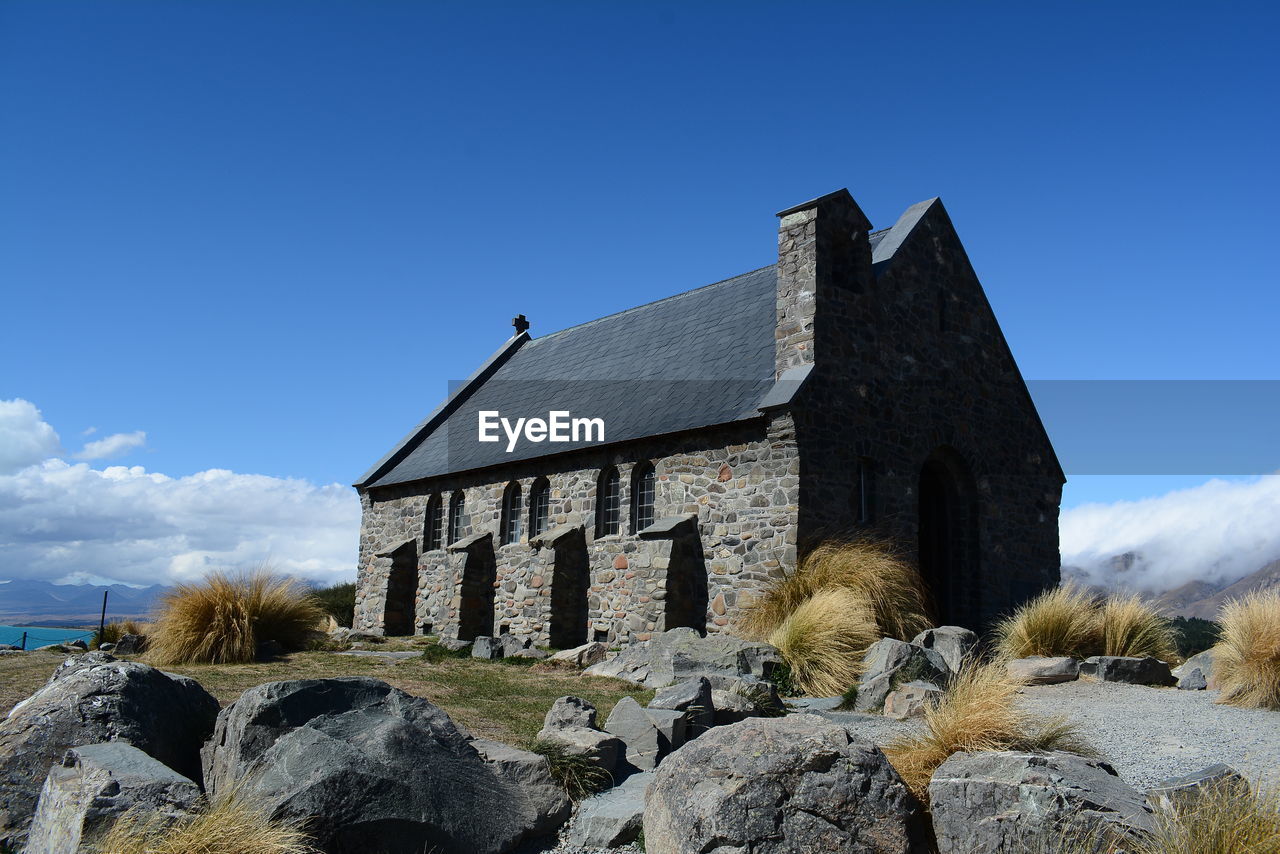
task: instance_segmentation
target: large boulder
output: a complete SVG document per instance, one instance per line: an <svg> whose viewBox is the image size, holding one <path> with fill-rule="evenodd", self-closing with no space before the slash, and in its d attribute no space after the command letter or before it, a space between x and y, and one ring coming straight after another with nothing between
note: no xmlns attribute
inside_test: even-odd
<svg viewBox="0 0 1280 854"><path fill-rule="evenodd" d="M652 770L670 753L684 743L686 722L683 713L677 710L657 709L644 709L634 698L624 697L615 704L604 727L605 731L619 738L625 745L625 758L630 770Z"/></svg>
<svg viewBox="0 0 1280 854"><path fill-rule="evenodd" d="M710 680L704 676L696 677L658 691L648 705L649 709L675 710L682 713L685 721L685 733L688 738L693 738L715 725L715 709L712 696L713 691Z"/></svg>
<svg viewBox="0 0 1280 854"><path fill-rule="evenodd" d="M1234 768L1222 763L1218 763L1194 773L1165 780L1147 791L1147 800L1150 806L1163 811L1192 812L1201 796L1226 789L1235 797L1246 797L1251 789L1248 783Z"/></svg>
<svg viewBox="0 0 1280 854"><path fill-rule="evenodd" d="M146 651L148 638L144 635L127 633L120 636L115 645L113 652L117 655L134 655Z"/></svg>
<svg viewBox="0 0 1280 854"><path fill-rule="evenodd" d="M96 843L119 817L131 810L145 819L175 822L192 817L202 804L203 797L197 784L125 742L109 742L69 749L62 761L51 769L44 783L28 837L27 850L41 854L97 854Z"/></svg>
<svg viewBox="0 0 1280 854"><path fill-rule="evenodd" d="M372 678L352 677L270 683L251 688L219 715L214 735L203 753L206 785L211 797L234 790L275 819L303 821L321 849L329 854L376 851L392 854L418 854L425 849L445 854L500 854L546 827L537 802L502 770L486 760L466 736L437 706Z"/></svg>
<svg viewBox="0 0 1280 854"><path fill-rule="evenodd" d="M610 848L625 845L636 840L642 829L646 793L653 776L651 773L637 773L631 775L616 787L582 801L567 837L569 844L585 848Z"/></svg>
<svg viewBox="0 0 1280 854"><path fill-rule="evenodd" d="M67 659L35 694L17 705L0 724L0 841L21 847L47 772L72 748L116 740L134 746L183 775L199 782L201 770L199 750L213 729L219 703L194 680L166 673L138 662L117 660L106 653L92 652Z"/></svg>
<svg viewBox="0 0 1280 854"><path fill-rule="evenodd" d="M1007 672L1011 679L1026 685L1042 685L1055 684L1077 680L1080 673L1080 662L1076 659L1068 656L1058 657L1032 656L1008 661L1006 665Z"/></svg>
<svg viewBox="0 0 1280 854"><path fill-rule="evenodd" d="M862 681L858 684L854 711L870 713L882 713L887 697L902 684L915 681L922 681L941 686L946 684L951 674L940 652L889 638L885 638L872 645L864 655Z"/></svg>
<svg viewBox="0 0 1280 854"><path fill-rule="evenodd" d="M579 667L588 667L604 660L607 654L608 649L605 644L593 641L574 648L560 651L551 655L551 660L569 663Z"/></svg>
<svg viewBox="0 0 1280 854"><path fill-rule="evenodd" d="M1217 688L1216 681L1213 676L1214 654L1212 650L1206 650L1190 657L1184 663L1173 669L1171 674L1177 681L1177 688L1184 690L1203 690L1207 688Z"/></svg>
<svg viewBox="0 0 1280 854"><path fill-rule="evenodd" d="M935 684L922 681L913 681L902 685L887 696L884 703L883 716L897 720L924 717L927 711L939 703L944 695L944 691Z"/></svg>
<svg viewBox="0 0 1280 854"><path fill-rule="evenodd" d="M783 718L752 718L730 726L715 728L668 757L655 773L645 799L644 828L646 850L663 854L741 853L778 854L837 851L849 854L908 854L921 840L920 807L877 746L845 727L812 715L795 715Z"/></svg>
<svg viewBox="0 0 1280 854"><path fill-rule="evenodd" d="M1093 656L1084 660L1080 666L1080 674L1096 678L1100 681L1166 687L1175 685L1177 680L1172 676L1168 664L1154 657Z"/></svg>
<svg viewBox="0 0 1280 854"><path fill-rule="evenodd" d="M956 626L943 626L923 631L912 640L913 645L938 652L951 673L958 673L966 660L972 656L978 644L978 636L970 630Z"/></svg>
<svg viewBox="0 0 1280 854"><path fill-rule="evenodd" d="M1080 850L1070 846L1083 842L1096 843L1096 852L1113 850L1105 845L1108 840L1129 838L1152 828L1152 818L1142 795L1122 781L1108 763L1063 752L1036 753L1008 752L955 753L935 771L928 790L938 854L999 854L1016 851L1036 851L1045 854Z"/></svg>
<svg viewBox="0 0 1280 854"><path fill-rule="evenodd" d="M483 759L506 780L519 788L526 797L533 811L529 819L532 825L531 836L552 832L567 820L572 810L572 804L563 786L552 776L549 761L545 756L488 739L474 738L471 743Z"/></svg>
<svg viewBox="0 0 1280 854"><path fill-rule="evenodd" d="M719 634L703 637L692 628L675 628L629 647L613 658L588 667L584 673L620 678L653 688L660 688L699 675L754 676L767 679L782 662L781 654L769 644L745 641L727 635Z"/></svg>
<svg viewBox="0 0 1280 854"><path fill-rule="evenodd" d="M597 725L597 711L594 705L578 697L566 696L557 699L544 717L544 725L537 735L538 740L558 748L569 755L584 757L598 768L612 774L626 754L626 745L614 735L600 731Z"/></svg>

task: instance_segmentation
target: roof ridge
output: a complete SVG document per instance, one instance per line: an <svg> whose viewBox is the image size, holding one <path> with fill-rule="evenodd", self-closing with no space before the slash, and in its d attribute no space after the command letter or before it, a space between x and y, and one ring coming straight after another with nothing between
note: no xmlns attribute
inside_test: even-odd
<svg viewBox="0 0 1280 854"><path fill-rule="evenodd" d="M615 318L655 305L676 299L749 276L771 268L776 267L776 262L714 282L654 300L552 332L529 341L529 345L535 345L539 342L597 323Z"/></svg>

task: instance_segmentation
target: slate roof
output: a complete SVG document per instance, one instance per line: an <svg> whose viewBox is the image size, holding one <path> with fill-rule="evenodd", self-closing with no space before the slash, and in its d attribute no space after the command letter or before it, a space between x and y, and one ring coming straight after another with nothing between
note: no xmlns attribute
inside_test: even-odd
<svg viewBox="0 0 1280 854"><path fill-rule="evenodd" d="M772 265L538 338L519 335L512 339L455 393L357 482L358 487L381 487L574 450L588 443L529 443L522 438L510 453L501 428L498 443L476 442L478 412L497 409L505 418L546 417L550 410L567 410L573 417L604 418L607 444L758 418L761 404L775 383L776 265ZM886 258L879 249L900 225L869 234L877 270Z"/></svg>

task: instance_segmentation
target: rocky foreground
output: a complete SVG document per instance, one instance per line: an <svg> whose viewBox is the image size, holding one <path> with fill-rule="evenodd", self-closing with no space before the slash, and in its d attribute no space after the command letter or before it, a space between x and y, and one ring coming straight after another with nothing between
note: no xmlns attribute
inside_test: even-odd
<svg viewBox="0 0 1280 854"><path fill-rule="evenodd" d="M29 854L87 854L114 820L131 808L177 823L229 791L281 819L303 819L321 849L332 854L587 852L628 845L642 833L650 854L829 851L904 854L928 851L931 837L942 854L1057 850L1066 841L1142 833L1159 803L1193 798L1208 785L1242 784L1225 765L1138 791L1105 761L1062 753L996 752L952 755L932 777L929 812L916 800L876 744L892 727L908 727L937 698L977 640L964 629L945 627L924 632L911 643L883 640L867 654L867 671L850 712L817 700L798 710L785 705L768 677L781 661L772 647L675 629L608 659L598 644L558 654L589 672L624 678L659 689L647 708L627 697L602 721L586 701L564 696L548 711L539 740L551 752L605 773L615 786L574 805L544 755L472 736L432 703L366 677L277 682L251 688L225 710L195 681L99 652L72 655L45 685L0 723L0 841ZM1102 659L1079 662L1046 659L1013 663L1021 679L1044 686L1076 681L1083 669L1098 686L1117 681L1168 685L1179 679L1147 659ZM1189 689L1211 682L1211 661L1200 660L1180 674ZM492 655L487 638L476 654Z"/></svg>

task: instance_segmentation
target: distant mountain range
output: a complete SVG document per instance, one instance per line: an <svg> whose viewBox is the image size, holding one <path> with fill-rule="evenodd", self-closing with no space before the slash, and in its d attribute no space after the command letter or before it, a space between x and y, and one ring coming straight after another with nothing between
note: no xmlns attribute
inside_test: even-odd
<svg viewBox="0 0 1280 854"><path fill-rule="evenodd" d="M150 612L157 598L169 588L159 585L137 588L117 584L108 586L88 585L59 585L44 581L26 580L15 580L0 584L0 624L13 625L81 625L96 624L100 617L104 590L108 592L107 614L108 620L115 618L145 618Z"/></svg>
<svg viewBox="0 0 1280 854"><path fill-rule="evenodd" d="M1193 581L1162 594L1154 601L1165 613L1212 620L1216 617L1223 604L1232 599L1239 598L1250 592L1280 589L1280 559L1269 563L1249 575L1230 584L1216 584L1200 581Z"/></svg>
<svg viewBox="0 0 1280 854"><path fill-rule="evenodd" d="M1280 588L1280 559L1266 564L1254 572L1233 582L1214 582L1195 580L1156 595L1149 597L1162 613L1171 616L1196 617L1214 621L1225 602L1255 591L1266 591ZM1112 576L1122 582L1124 575L1140 558L1131 552L1112 557L1107 563ZM1083 582L1086 574L1078 567L1062 566L1062 577L1064 581L1071 579ZM1108 593L1106 588L1086 585L1089 589L1099 593Z"/></svg>

